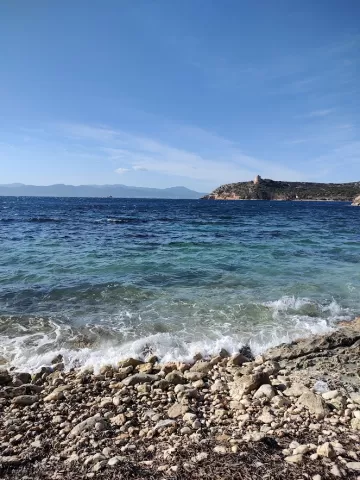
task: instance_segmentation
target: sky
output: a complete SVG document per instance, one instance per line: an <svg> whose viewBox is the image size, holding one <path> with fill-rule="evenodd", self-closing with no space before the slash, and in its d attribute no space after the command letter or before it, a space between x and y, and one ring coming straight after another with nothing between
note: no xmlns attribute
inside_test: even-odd
<svg viewBox="0 0 360 480"><path fill-rule="evenodd" d="M206 193L223 183L251 180L257 174L274 180L340 182L360 181L360 0L143 0L31 0L1 0L0 5L0 184L17 182L40 185L59 183L76 184L121 184L160 188L181 185Z"/></svg>

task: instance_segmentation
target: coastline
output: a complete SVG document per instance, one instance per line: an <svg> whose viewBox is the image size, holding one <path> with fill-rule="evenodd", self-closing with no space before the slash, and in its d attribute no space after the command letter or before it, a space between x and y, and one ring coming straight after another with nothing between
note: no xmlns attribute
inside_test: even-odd
<svg viewBox="0 0 360 480"><path fill-rule="evenodd" d="M317 480L329 478L357 478L360 470L360 380L357 367L360 350L360 318L326 335L310 337L272 348L254 360L248 348L231 357L223 350L213 358L197 358L192 364L178 363L158 364L154 356L146 362L130 358L119 363L118 367L104 366L97 376L90 371L74 370L65 373L59 356L51 368L44 368L36 374L0 372L0 475L2 479L159 478L234 478L240 471L243 479L272 478L312 478Z"/></svg>
<svg viewBox="0 0 360 480"><path fill-rule="evenodd" d="M252 198L248 199L242 198L209 198L203 197L198 200L223 201L253 201L270 202L274 201L279 202L315 202L329 202L344 203L348 203L352 204L352 200L330 199L275 199L277 198L271 199L260 199Z"/></svg>

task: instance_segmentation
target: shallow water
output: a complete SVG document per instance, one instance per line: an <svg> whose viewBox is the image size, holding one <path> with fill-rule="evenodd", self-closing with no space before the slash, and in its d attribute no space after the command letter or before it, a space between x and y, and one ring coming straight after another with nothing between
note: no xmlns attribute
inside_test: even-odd
<svg viewBox="0 0 360 480"><path fill-rule="evenodd" d="M192 357L196 352L215 353L222 347L235 352L243 343L249 343L256 353L272 345L316 332L328 331L339 319L351 319L360 313L360 208L351 207L349 203L315 202L230 202L187 200L28 198L0 197L0 354L15 367L33 369L50 362L56 354L63 353L67 365L98 365L116 361L125 356L155 353L164 360Z"/></svg>

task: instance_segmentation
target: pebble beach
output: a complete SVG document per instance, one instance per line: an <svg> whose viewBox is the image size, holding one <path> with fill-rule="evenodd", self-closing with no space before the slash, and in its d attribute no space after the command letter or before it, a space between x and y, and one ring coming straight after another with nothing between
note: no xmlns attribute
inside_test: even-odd
<svg viewBox="0 0 360 480"><path fill-rule="evenodd" d="M311 337L274 348L255 358L249 349L244 348L233 356L222 349L216 357L204 358L199 354L192 363L170 362L162 364L153 356L144 361L131 357L114 365L103 366L96 374L90 369L64 371L61 357L54 358L52 367L44 367L35 374L2 369L0 376L0 479L56 479L181 478L306 479L360 478L360 402L358 361L360 349L360 329L358 320L346 324L331 334Z"/></svg>

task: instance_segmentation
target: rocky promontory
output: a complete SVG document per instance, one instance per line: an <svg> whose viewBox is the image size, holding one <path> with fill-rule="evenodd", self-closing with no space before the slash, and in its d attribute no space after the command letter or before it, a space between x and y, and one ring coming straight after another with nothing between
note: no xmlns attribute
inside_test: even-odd
<svg viewBox="0 0 360 480"><path fill-rule="evenodd" d="M155 356L143 360L130 358L115 365L104 366L98 374L88 370L65 371L61 357L55 358L52 367L44 367L35 374L2 370L0 374L0 479L40 479L216 479L357 479L360 474L360 377L359 372L360 336L360 321L347 324L326 336L316 336L277 347L254 359L247 347L231 357L224 349L211 359L197 356L192 363L159 363Z"/></svg>
<svg viewBox="0 0 360 480"><path fill-rule="evenodd" d="M207 200L272 200L315 201L353 201L354 197L359 194L360 188L360 182L346 183L341 183L337 184L333 183L295 182L276 181L268 179L262 179L258 174L253 181L227 184L222 185L209 194L201 198Z"/></svg>
<svg viewBox="0 0 360 480"><path fill-rule="evenodd" d="M356 197L355 197L352 204L354 206L360 206L360 195Z"/></svg>

